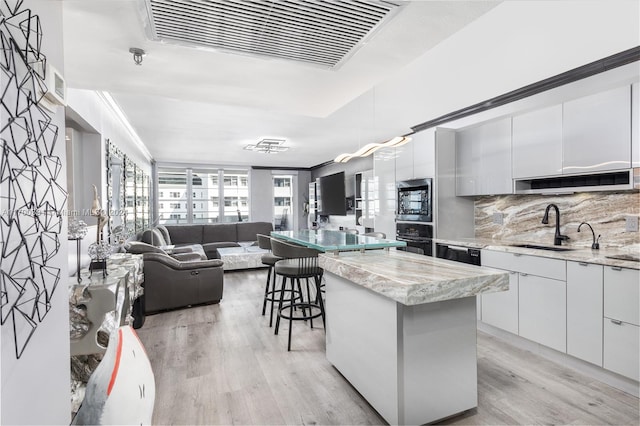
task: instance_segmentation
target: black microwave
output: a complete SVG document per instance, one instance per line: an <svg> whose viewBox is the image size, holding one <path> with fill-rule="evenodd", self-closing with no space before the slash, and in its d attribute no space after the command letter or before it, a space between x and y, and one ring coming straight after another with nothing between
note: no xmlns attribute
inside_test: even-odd
<svg viewBox="0 0 640 426"><path fill-rule="evenodd" d="M401 221L409 221L432 222L432 178L425 178L423 179L417 179L401 181L396 184L397 190L397 199L396 220Z"/></svg>

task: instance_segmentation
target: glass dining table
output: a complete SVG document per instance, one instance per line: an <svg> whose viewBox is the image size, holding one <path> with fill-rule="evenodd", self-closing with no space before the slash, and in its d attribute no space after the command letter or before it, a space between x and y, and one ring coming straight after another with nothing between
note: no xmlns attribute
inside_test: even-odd
<svg viewBox="0 0 640 426"><path fill-rule="evenodd" d="M376 237L354 234L350 234L343 231L333 230L314 230L302 229L304 230L286 231L271 231L272 237L295 243L324 252L331 253L338 253L342 251L352 251L357 250L362 251L372 249L388 249L392 247L406 247L406 242L386 239L381 239Z"/></svg>

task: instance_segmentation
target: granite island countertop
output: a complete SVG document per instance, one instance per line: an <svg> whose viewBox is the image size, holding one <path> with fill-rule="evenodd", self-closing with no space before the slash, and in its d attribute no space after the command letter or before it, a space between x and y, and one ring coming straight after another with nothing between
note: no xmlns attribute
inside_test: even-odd
<svg viewBox="0 0 640 426"><path fill-rule="evenodd" d="M506 291L509 287L508 273L496 270L394 250L369 250L362 252L343 252L338 255L332 254L319 254L319 265L325 270L405 305L415 305L474 296L483 293Z"/></svg>
<svg viewBox="0 0 640 426"><path fill-rule="evenodd" d="M589 248L566 246L561 246L571 250L556 251L521 247L517 247L516 244L532 244L553 247L553 244L542 244L538 242L496 240L490 239L478 238L441 239L437 238L433 241L437 243L472 248L483 249L536 256L562 260L597 264L607 266L619 267L640 270L640 262L631 260L613 259L607 256L632 256L640 259L640 250L631 248L627 249L623 248L602 248L598 250L593 250Z"/></svg>

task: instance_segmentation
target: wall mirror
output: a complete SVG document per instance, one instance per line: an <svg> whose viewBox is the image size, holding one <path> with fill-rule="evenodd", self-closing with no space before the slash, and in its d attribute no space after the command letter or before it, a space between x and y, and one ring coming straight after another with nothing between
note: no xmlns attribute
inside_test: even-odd
<svg viewBox="0 0 640 426"><path fill-rule="evenodd" d="M111 219L108 225L108 232L111 237L115 228L124 226L124 193L124 170L125 156L114 144L107 140L106 146L107 200L107 208Z"/></svg>
<svg viewBox="0 0 640 426"><path fill-rule="evenodd" d="M112 239L115 230L122 230L129 233L138 233L150 225L150 180L148 174L120 150L111 141L107 141L106 158L106 171L108 208L111 219L109 223L109 235Z"/></svg>

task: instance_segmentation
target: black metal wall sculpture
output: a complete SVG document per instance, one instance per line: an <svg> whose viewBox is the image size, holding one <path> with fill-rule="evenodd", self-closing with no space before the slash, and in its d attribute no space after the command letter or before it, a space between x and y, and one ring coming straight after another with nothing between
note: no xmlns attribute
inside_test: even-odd
<svg viewBox="0 0 640 426"><path fill-rule="evenodd" d="M39 17L27 9L22 8L23 0L13 2L2 0L0 4L0 92L2 96L0 104L0 134L2 149L0 164L0 325L11 328L14 337L16 358L20 358L39 324L43 322L51 308L52 297L60 281L61 271L52 261L61 248L59 236L62 229L62 215L67 196L65 189L57 182L63 169L61 159L53 154L58 135L58 127L52 124L52 119L39 103L46 90L44 83L46 59L41 50L42 33Z"/></svg>

